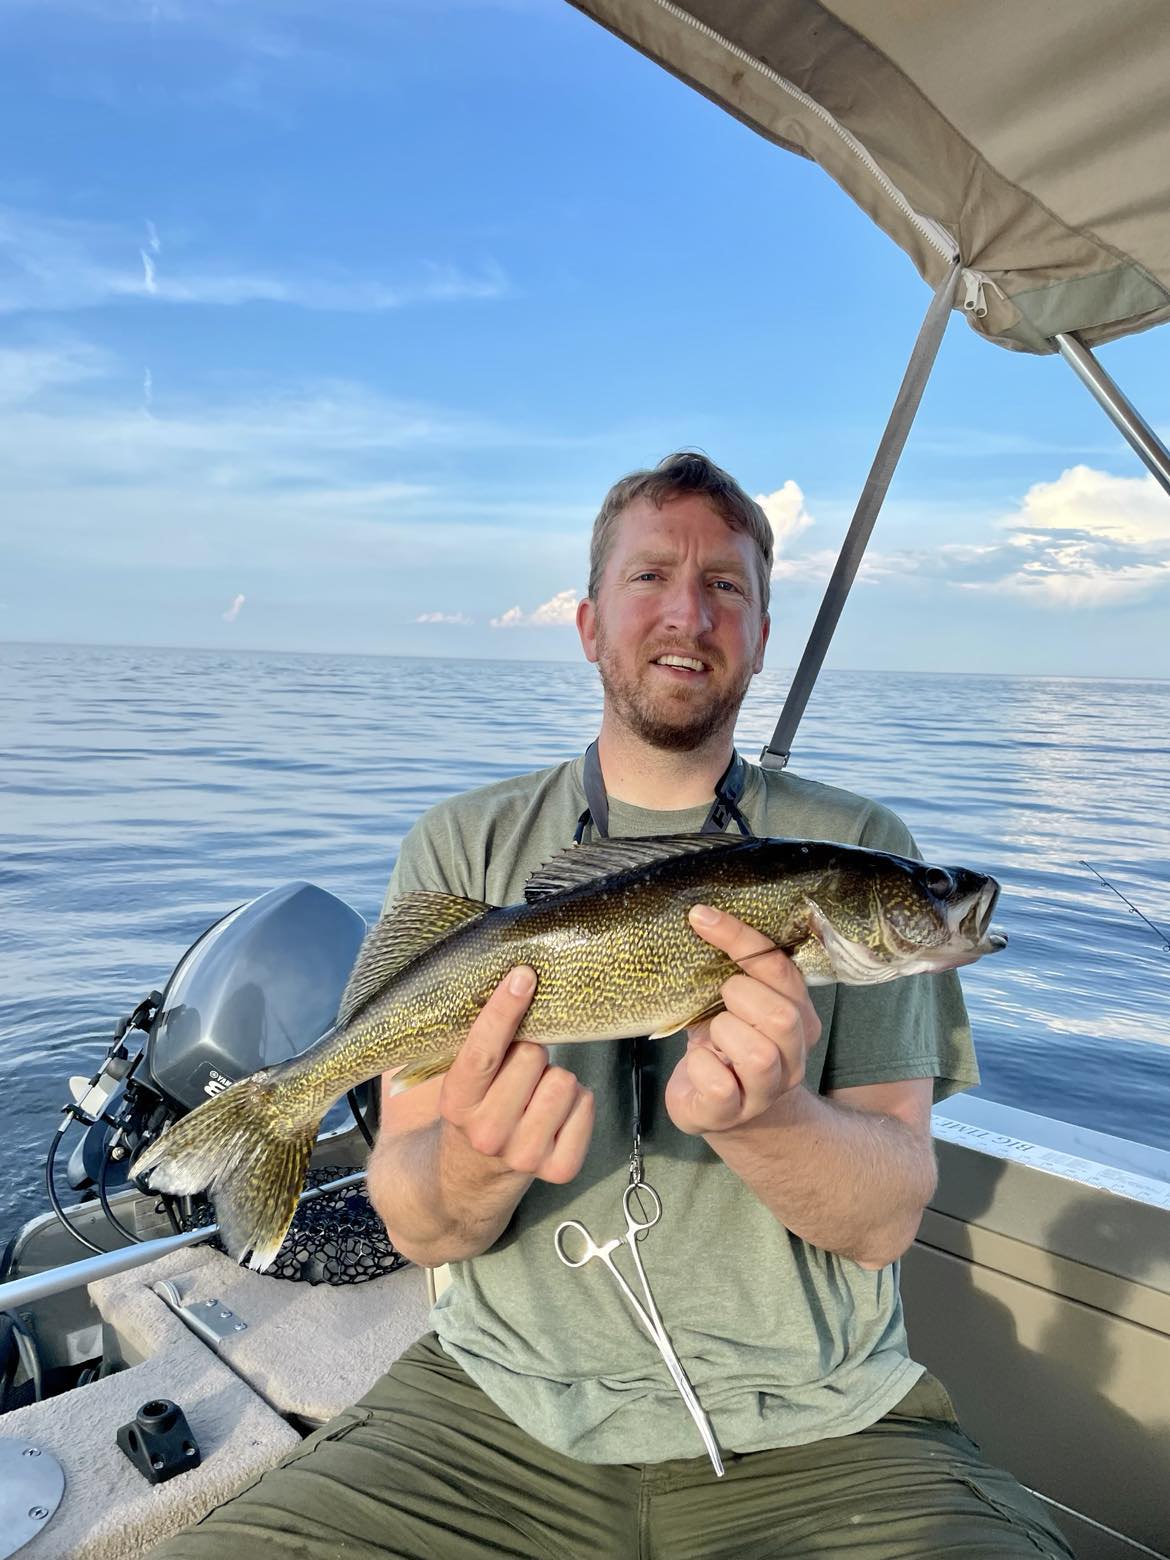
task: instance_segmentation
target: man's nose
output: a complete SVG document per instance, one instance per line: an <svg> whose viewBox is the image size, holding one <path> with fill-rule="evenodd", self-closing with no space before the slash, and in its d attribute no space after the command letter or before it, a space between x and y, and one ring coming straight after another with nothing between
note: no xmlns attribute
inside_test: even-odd
<svg viewBox="0 0 1170 1560"><path fill-rule="evenodd" d="M701 579L678 579L673 580L665 605L664 626L686 634L697 635L710 628L712 621L712 605L706 583Z"/></svg>

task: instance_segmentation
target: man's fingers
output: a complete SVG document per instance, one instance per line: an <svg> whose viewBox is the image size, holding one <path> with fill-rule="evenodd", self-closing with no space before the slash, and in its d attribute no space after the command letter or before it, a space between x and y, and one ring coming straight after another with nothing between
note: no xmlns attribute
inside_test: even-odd
<svg viewBox="0 0 1170 1560"><path fill-rule="evenodd" d="M545 1175L544 1167L558 1133L563 1129L577 1102L581 1087L573 1074L562 1068L548 1068L542 1075L522 1116L515 1125L502 1155L511 1168L525 1173Z"/></svg>
<svg viewBox="0 0 1170 1560"><path fill-rule="evenodd" d="M548 1180L567 1181L579 1171L590 1141L594 1116L593 1097L567 1069L549 1066L548 1050L539 1044L514 1039L536 987L535 973L529 966L518 966L498 985L478 1015L444 1080L440 1103L441 1115L459 1128L475 1152L501 1160L511 1169Z"/></svg>
<svg viewBox="0 0 1170 1560"><path fill-rule="evenodd" d="M529 966L516 966L497 986L475 1020L445 1080L444 1103L449 1109L464 1111L475 1108L485 1097L500 1069L501 1064L532 999L536 984L535 972Z"/></svg>
<svg viewBox="0 0 1170 1560"><path fill-rule="evenodd" d="M734 1072L720 1060L706 1046L699 1046L687 1051L687 1072L692 1087L696 1095L729 1112L738 1110L742 1099L740 1084Z"/></svg>
<svg viewBox="0 0 1170 1560"><path fill-rule="evenodd" d="M803 1048L786 1046L729 1010L713 1020L712 1043L720 1060L733 1070L743 1091L745 1107L776 1096L786 1085L804 1078Z"/></svg>
<svg viewBox="0 0 1170 1560"><path fill-rule="evenodd" d="M530 1042L512 1042L484 1097L466 1110L458 1119L469 1141L478 1152L494 1157L503 1155L532 1100L548 1065L548 1054L545 1048Z"/></svg>
<svg viewBox="0 0 1170 1560"><path fill-rule="evenodd" d="M746 974L738 974L730 977L722 987L722 995L727 1012L755 1028L779 1038L801 1023L801 1011L796 1001L762 981Z"/></svg>
<svg viewBox="0 0 1170 1560"><path fill-rule="evenodd" d="M803 978L792 961L765 936L735 917L706 905L699 904L692 907L688 918L693 930L706 941L732 957L754 979L795 1000L804 995L805 989Z"/></svg>
<svg viewBox="0 0 1170 1560"><path fill-rule="evenodd" d="M594 1096L589 1089L579 1088L577 1097L564 1123L556 1135L554 1146L544 1162L541 1173L542 1179L559 1184L570 1182L581 1170L591 1139L595 1113Z"/></svg>

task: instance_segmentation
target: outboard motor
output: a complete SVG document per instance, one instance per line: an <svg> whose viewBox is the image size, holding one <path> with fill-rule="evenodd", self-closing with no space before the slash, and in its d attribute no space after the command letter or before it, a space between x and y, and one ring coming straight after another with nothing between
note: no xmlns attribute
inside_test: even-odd
<svg viewBox="0 0 1170 1560"><path fill-rule="evenodd" d="M252 1072L302 1053L331 1026L367 927L362 917L343 901L309 883L295 882L270 891L230 912L205 932L181 959L169 980L148 1033L141 1081L151 1086L180 1116Z"/></svg>
<svg viewBox="0 0 1170 1560"><path fill-rule="evenodd" d="M107 1217L126 1237L135 1238L116 1218L107 1199L111 1180L122 1180L132 1158L170 1123L253 1072L302 1053L331 1027L367 928L363 918L345 902L310 883L292 881L236 908L206 930L181 958L161 994L153 991L117 1028L110 1051L95 1077L70 1079L72 1102L64 1110L88 1129L69 1162L69 1181L76 1191L96 1189ZM295 1262L283 1263L284 1248L272 1271L281 1276L352 1282L401 1264L361 1190L319 1198L300 1211L285 1246L299 1230ZM189 1227L213 1220L210 1202L201 1197L166 1201L176 1223ZM360 1273L347 1269L344 1255L346 1227L352 1231L354 1249L367 1254ZM350 1096L350 1107L369 1142L360 1096L372 1097L368 1087ZM54 1210L69 1224L52 1188L53 1153L65 1122L50 1152L47 1181ZM328 1237L326 1260L319 1255L320 1239L306 1239L309 1224ZM309 1185L332 1179L337 1172L310 1171ZM146 1036L134 1049L134 1031ZM329 1114L324 1127L341 1124Z"/></svg>

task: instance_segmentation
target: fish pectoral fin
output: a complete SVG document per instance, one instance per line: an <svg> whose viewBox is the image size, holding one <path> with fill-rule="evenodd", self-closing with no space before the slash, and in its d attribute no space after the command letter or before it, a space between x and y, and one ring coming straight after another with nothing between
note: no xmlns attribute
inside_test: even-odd
<svg viewBox="0 0 1170 1560"><path fill-rule="evenodd" d="M653 1040L665 1038L685 1029L689 1030L713 1018L726 1009L722 998L720 998L689 1016L680 1022L655 1032L648 1037Z"/></svg>
<svg viewBox="0 0 1170 1560"><path fill-rule="evenodd" d="M435 943L486 913L488 906L482 903L435 891L415 891L394 899L364 940L340 1003L337 1022L343 1024L393 977Z"/></svg>
<svg viewBox="0 0 1170 1560"><path fill-rule="evenodd" d="M416 1086L432 1078L446 1074L458 1053L454 1051L430 1057L408 1064L395 1074L389 1083L389 1092L394 1095Z"/></svg>

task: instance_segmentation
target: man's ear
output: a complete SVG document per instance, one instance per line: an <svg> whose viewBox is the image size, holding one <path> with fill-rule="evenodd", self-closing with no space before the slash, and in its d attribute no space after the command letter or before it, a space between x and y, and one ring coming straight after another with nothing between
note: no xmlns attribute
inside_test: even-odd
<svg viewBox="0 0 1170 1560"><path fill-rule="evenodd" d="M592 598L586 597L577 606L575 620L583 651L587 660L591 663L596 663L598 659L597 646L597 610Z"/></svg>
<svg viewBox="0 0 1170 1560"><path fill-rule="evenodd" d="M770 614L765 613L762 619L759 642L756 657L754 663L754 673L758 674L763 668L766 648L770 631Z"/></svg>

